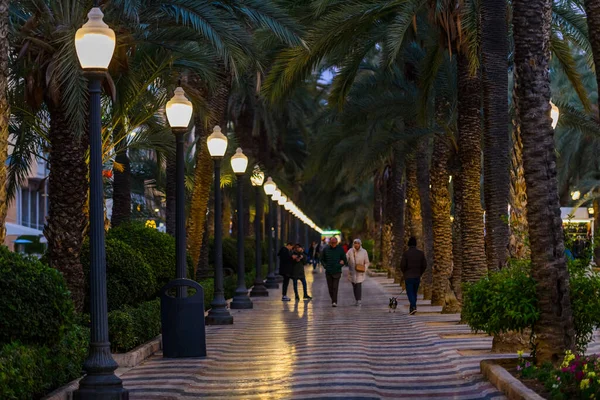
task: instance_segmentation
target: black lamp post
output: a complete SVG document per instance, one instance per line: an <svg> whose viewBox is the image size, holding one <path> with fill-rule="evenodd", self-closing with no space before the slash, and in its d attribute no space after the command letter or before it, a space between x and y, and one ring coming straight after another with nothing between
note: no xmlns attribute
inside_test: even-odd
<svg viewBox="0 0 600 400"><path fill-rule="evenodd" d="M186 98L184 90L180 87L175 90L173 98L166 105L166 113L169 124L176 138L176 232L175 236L176 242L176 279L183 279L187 278L186 239L185 214L185 182L184 138L189 126L193 111L192 103ZM179 297L187 297L187 291L184 286L178 286L177 291Z"/></svg>
<svg viewBox="0 0 600 400"><path fill-rule="evenodd" d="M214 266L215 270L214 283L214 297L211 305L211 309L205 319L207 325L224 325L233 324L233 317L227 308L227 303L224 296L223 279L223 262L222 239L222 213L220 180L221 162L225 154L227 147L227 137L223 135L219 126L215 126L213 132L207 139L207 143L210 154L214 161L214 180L215 202L214 224L215 244L215 251Z"/></svg>
<svg viewBox="0 0 600 400"><path fill-rule="evenodd" d="M257 297L267 297L269 293L263 280L262 255L262 234L261 223L263 211L261 192L261 188L263 184L265 175L258 166L255 166L251 180L253 186L255 191L255 206L256 210L255 215L255 226L256 254L255 263L256 271L254 284L250 294L250 296ZM269 243L270 251L272 251L272 243L269 236Z"/></svg>
<svg viewBox="0 0 600 400"><path fill-rule="evenodd" d="M253 308L253 304L248 295L248 291L245 282L244 238L243 215L243 179L248 163L248 159L243 153L241 148L237 148L236 153L231 159L232 168L237 178L237 215L238 219L237 234L238 269L237 272L238 283L234 298L230 305L231 309L249 309Z"/></svg>
<svg viewBox="0 0 600 400"><path fill-rule="evenodd" d="M90 197L89 201L90 227L90 311L91 328L90 351L83 367L87 374L79 383L79 387L73 394L73 399L116 400L124 400L129 398L129 392L123 388L122 381L114 373L118 366L111 355L108 330L105 236L104 229L104 201L102 171L101 102L101 86L113 54L116 40L114 32L103 21L103 13L95 3L88 15L88 21L75 34L75 46L80 63L89 82L90 105L89 110L90 172Z"/></svg>
<svg viewBox="0 0 600 400"><path fill-rule="evenodd" d="M285 218L284 209L283 205L287 202L287 195L281 194L278 200L278 203L280 211L280 218L279 225L280 231L279 240L281 243L279 247L283 247L286 243L285 230ZM276 274L278 277L277 279L282 281L283 279L279 273L280 265L280 261L278 256L277 259L277 265ZM276 252L278 252L280 248L276 248Z"/></svg>
<svg viewBox="0 0 600 400"><path fill-rule="evenodd" d="M266 194L270 197L268 215L267 223L268 225L267 229L268 235L268 272L265 287L271 289L278 289L279 286L276 279L275 272L275 251L278 250L277 245L277 225L275 213L277 201L280 195L280 192L276 190L276 186L271 177L269 177L263 187Z"/></svg>

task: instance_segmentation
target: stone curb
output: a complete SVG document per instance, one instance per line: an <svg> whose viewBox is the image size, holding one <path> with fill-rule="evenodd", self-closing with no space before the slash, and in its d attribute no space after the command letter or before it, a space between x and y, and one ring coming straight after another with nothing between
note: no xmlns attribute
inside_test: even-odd
<svg viewBox="0 0 600 400"><path fill-rule="evenodd" d="M369 270L368 269L367 274L370 277L387 277L387 272L373 272Z"/></svg>
<svg viewBox="0 0 600 400"><path fill-rule="evenodd" d="M160 335L150 341L137 347L126 353L116 353L112 354L113 358L117 363L119 367L115 372L118 377L131 368L135 367L150 357L158 351L162 349L162 335ZM44 397L43 400L72 400L72 392L77 389L80 378L78 378Z"/></svg>
<svg viewBox="0 0 600 400"><path fill-rule="evenodd" d="M509 400L543 400L545 399L527 387L518 379L508 372L504 367L499 364L500 360L489 359L487 360L482 360L480 364L480 369L483 376L499 390L506 395ZM503 362L511 361L517 359L502 359Z"/></svg>

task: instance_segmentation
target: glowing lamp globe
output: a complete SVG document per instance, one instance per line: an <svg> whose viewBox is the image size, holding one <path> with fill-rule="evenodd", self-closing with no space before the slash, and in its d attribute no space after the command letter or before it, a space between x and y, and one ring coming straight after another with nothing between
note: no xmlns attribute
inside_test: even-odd
<svg viewBox="0 0 600 400"><path fill-rule="evenodd" d="M577 191L572 192L571 195L573 200L579 200L581 195L580 191L577 190Z"/></svg>
<svg viewBox="0 0 600 400"><path fill-rule="evenodd" d="M75 33L75 45L76 51L80 64L84 70L107 70L114 52L116 39L114 31L103 21L103 14L99 7L93 7L88 14L88 21Z"/></svg>
<svg viewBox="0 0 600 400"><path fill-rule="evenodd" d="M287 196L283 194L282 193L278 201L278 204L281 206L285 205L287 201Z"/></svg>
<svg viewBox="0 0 600 400"><path fill-rule="evenodd" d="M231 164L233 171L236 175L240 175L244 174L247 168L248 164L248 158L243 153L242 149L238 147L235 154L231 158Z"/></svg>
<svg viewBox="0 0 600 400"><path fill-rule="evenodd" d="M262 172L258 166L255 166L254 171L253 169L253 174L251 177L251 182L253 186L258 187L262 186L264 181L265 176L264 172Z"/></svg>
<svg viewBox="0 0 600 400"><path fill-rule="evenodd" d="M284 207L286 211L289 211L291 209L292 205L291 201L288 201L284 203Z"/></svg>
<svg viewBox="0 0 600 400"><path fill-rule="evenodd" d="M560 112L558 108L554 103L550 102L551 108L552 128L555 129L557 125L560 116Z"/></svg>
<svg viewBox="0 0 600 400"><path fill-rule="evenodd" d="M269 177L266 182L265 182L263 187L266 195L273 196L277 188L276 184L273 181L271 177ZM276 201L276 199L272 199L275 201Z"/></svg>
<svg viewBox="0 0 600 400"><path fill-rule="evenodd" d="M218 157L222 157L226 154L227 146L228 141L226 136L221 132L221 128L218 125L214 127L213 133L207 138L207 144L210 155L214 158Z"/></svg>
<svg viewBox="0 0 600 400"><path fill-rule="evenodd" d="M167 119L171 128L188 128L193 112L193 108L192 104L185 95L183 88L179 87L174 90L174 96L166 103L166 111Z"/></svg>
<svg viewBox="0 0 600 400"><path fill-rule="evenodd" d="M279 189L275 189L272 194L272 199L274 202L278 202L281 197L281 191Z"/></svg>

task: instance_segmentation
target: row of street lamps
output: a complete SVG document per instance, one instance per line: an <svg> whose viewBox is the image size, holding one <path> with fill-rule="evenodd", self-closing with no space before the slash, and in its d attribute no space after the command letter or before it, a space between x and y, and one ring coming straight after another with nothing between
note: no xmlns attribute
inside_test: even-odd
<svg viewBox="0 0 600 400"><path fill-rule="evenodd" d="M126 400L130 395L114 372L118 366L111 355L108 330L103 190L102 168L101 107L101 88L114 52L116 40L115 33L103 20L103 13L95 0L87 21L75 34L75 48L81 66L88 80L89 94L90 186L90 307L91 333L89 354L84 364L86 375L79 383L79 387L73 394L73 399L114 400ZM264 181L264 174L256 168L250 180L255 189L257 211L255 220L256 242L256 279L250 296L268 296L267 288L278 288L274 267L275 252L278 246L277 227L274 204L280 205L282 219L279 239L284 242L284 208L305 225L305 239L308 243L308 228L319 234L323 232L313 222L279 190L270 177L264 185L264 192L271 197L273 205L269 206L268 225L269 238L268 243L269 273L265 284L262 277L262 246L260 222L262 218L261 196L260 189ZM193 113L193 107L181 87L176 87L173 98L165 105L167 120L176 138L176 279L186 279L185 190L184 185L184 136L188 129ZM221 163L227 148L227 138L216 125L207 140L207 146L214 163L215 223L215 259L214 296L206 324L232 324L234 319L228 311L223 286L223 266L220 181ZM245 284L244 267L244 249L242 199L242 180L248 165L248 159L239 148L231 159L232 168L237 177L238 243L238 287L230 308L238 309L253 308ZM188 291L182 287L177 290L178 297L185 297ZM297 222L296 239L300 235Z"/></svg>

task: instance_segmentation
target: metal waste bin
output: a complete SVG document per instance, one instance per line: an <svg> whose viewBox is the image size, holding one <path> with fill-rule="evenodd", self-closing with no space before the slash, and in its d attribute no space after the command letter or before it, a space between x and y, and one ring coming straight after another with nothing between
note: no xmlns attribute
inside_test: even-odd
<svg viewBox="0 0 600 400"><path fill-rule="evenodd" d="M197 282L187 279L175 279L166 284L161 290L160 294L161 302L161 316L163 351L163 357L170 358L195 357L206 357L206 351L204 305L204 290ZM170 288L189 287L196 289L196 293L189 297L174 297L168 293Z"/></svg>

